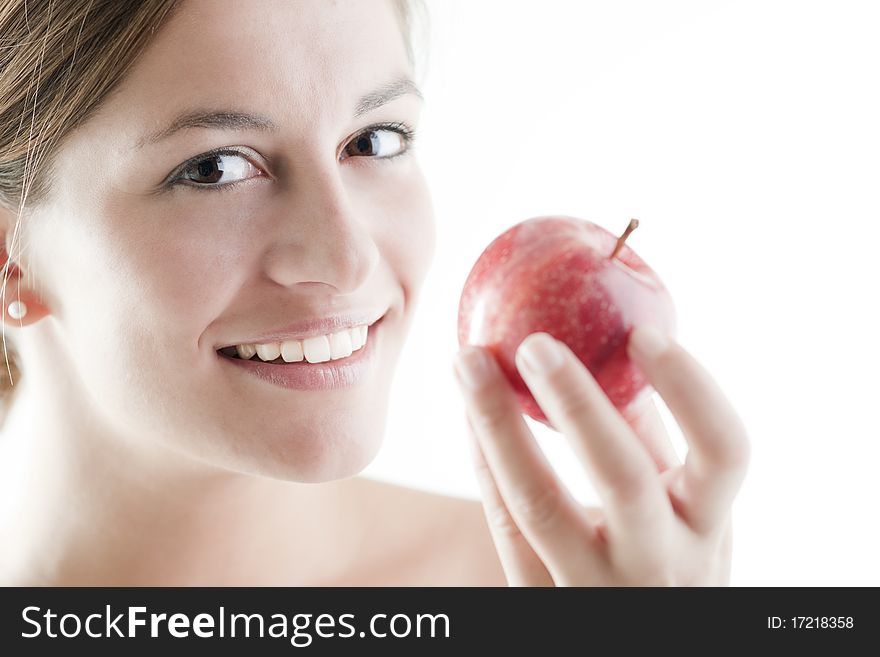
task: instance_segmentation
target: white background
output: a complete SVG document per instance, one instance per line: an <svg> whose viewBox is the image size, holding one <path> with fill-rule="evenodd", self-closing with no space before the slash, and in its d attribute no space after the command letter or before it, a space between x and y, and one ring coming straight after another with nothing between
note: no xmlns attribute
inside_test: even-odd
<svg viewBox="0 0 880 657"><path fill-rule="evenodd" d="M679 315L679 341L707 366L743 416L753 443L751 470L735 506L734 585L880 585L878 374L880 369L877 256L880 215L880 75L880 8L873 2L633 2L428 0L430 37L423 87L427 99L417 149L432 189L438 224L438 250L395 381L385 445L364 475L474 499L479 496L466 448L463 405L452 375L458 297L473 261L497 234L525 218L556 213L586 218L619 233L632 216L642 221L627 243L658 272L673 295ZM596 497L564 438L528 420L554 466L579 499L593 503ZM686 444L663 404L660 409L682 455Z"/></svg>

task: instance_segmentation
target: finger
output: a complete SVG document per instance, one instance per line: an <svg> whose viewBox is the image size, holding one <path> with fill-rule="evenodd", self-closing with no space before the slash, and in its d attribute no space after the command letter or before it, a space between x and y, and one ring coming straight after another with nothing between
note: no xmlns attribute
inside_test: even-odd
<svg viewBox="0 0 880 657"><path fill-rule="evenodd" d="M578 503L557 477L524 420L514 392L491 353L479 347L465 347L455 361L456 376L464 395L467 415L502 499L516 525L554 578L571 560L585 560L595 533L578 509Z"/></svg>
<svg viewBox="0 0 880 657"><path fill-rule="evenodd" d="M584 365L567 346L545 332L528 335L516 352L517 365L534 397L548 418L569 440L575 453L585 468L605 506L610 540L612 547L616 536L645 556L651 545L663 535L664 523L671 523L673 514L653 461L645 448Z"/></svg>
<svg viewBox="0 0 880 657"><path fill-rule="evenodd" d="M664 472L670 468L680 464L680 460L672 444L671 440L660 416L651 394L654 390L647 390L642 400L636 402L622 414L629 425L640 439L654 461L659 472Z"/></svg>
<svg viewBox="0 0 880 657"><path fill-rule="evenodd" d="M481 491L484 512L496 550L498 554L509 585L513 587L532 586L554 586L553 579L540 559L519 529L506 507L499 493L490 469L483 455L472 427L469 421L468 440L476 477Z"/></svg>
<svg viewBox="0 0 880 657"><path fill-rule="evenodd" d="M708 531L722 524L745 476L749 458L749 444L746 430L739 416L709 373L687 352L678 344L651 328L639 327L631 333L628 345L629 355L652 383L681 427L689 448L676 493L681 502L685 518L696 531Z"/></svg>

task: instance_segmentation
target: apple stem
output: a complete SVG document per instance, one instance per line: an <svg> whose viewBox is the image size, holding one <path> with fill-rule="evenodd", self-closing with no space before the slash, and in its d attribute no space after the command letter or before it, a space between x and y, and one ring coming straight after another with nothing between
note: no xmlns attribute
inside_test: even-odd
<svg viewBox="0 0 880 657"><path fill-rule="evenodd" d="M632 218L626 229L618 239L613 252L610 257L610 259L614 259L618 254L622 248L626 240L633 230L638 227L639 223L638 219Z"/></svg>

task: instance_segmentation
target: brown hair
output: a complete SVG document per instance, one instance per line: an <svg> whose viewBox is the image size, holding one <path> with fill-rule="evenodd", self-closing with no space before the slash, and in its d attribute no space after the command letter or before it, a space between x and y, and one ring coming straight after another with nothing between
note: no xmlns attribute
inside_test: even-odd
<svg viewBox="0 0 880 657"><path fill-rule="evenodd" d="M52 162L67 135L90 118L111 95L157 31L173 14L181 0L142 0L135 2L112 0L0 0L0 206L10 212L16 207L17 219L12 238L14 243L24 211L45 201L53 182ZM5 312L0 312L3 323L2 339L5 362L0 363L0 424L4 420L12 401L15 382L20 379L22 368L17 352L5 331ZM404 38L410 63L416 65L412 34L418 11L426 17L427 9L422 0L392 0ZM9 253L3 263L2 302L6 304L6 282L16 259Z"/></svg>

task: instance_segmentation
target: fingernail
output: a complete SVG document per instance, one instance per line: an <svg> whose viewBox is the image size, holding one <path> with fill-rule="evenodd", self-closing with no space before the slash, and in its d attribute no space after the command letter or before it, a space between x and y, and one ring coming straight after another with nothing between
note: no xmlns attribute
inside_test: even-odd
<svg viewBox="0 0 880 657"><path fill-rule="evenodd" d="M484 352L481 348L475 347L465 347L458 353L454 362L454 366L462 383L467 387L471 389L477 389L483 386L491 377L491 364L489 361L490 356Z"/></svg>
<svg viewBox="0 0 880 657"><path fill-rule="evenodd" d="M644 359L653 359L657 357L668 349L670 343L669 338L656 328L646 325L635 327L630 335L628 345L628 352Z"/></svg>
<svg viewBox="0 0 880 657"><path fill-rule="evenodd" d="M517 350L518 355L529 370L539 374L547 374L559 368L564 362L563 356L560 346L552 336L546 333L536 333L528 336L519 346Z"/></svg>

